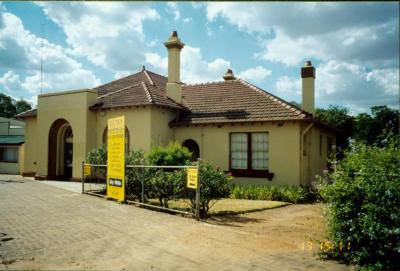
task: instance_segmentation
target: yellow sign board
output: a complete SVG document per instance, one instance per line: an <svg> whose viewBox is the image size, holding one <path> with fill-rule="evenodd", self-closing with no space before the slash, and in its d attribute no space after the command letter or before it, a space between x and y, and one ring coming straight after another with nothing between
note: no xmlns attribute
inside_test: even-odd
<svg viewBox="0 0 400 271"><path fill-rule="evenodd" d="M198 169L196 168L188 168L187 171L187 187L190 188L197 189L198 179Z"/></svg>
<svg viewBox="0 0 400 271"><path fill-rule="evenodd" d="M125 116L114 118L108 120L107 158L107 198L112 198L121 201L125 200L125 134Z"/></svg>
<svg viewBox="0 0 400 271"><path fill-rule="evenodd" d="M84 176L90 176L91 174L91 166L87 164L85 164L84 167Z"/></svg>

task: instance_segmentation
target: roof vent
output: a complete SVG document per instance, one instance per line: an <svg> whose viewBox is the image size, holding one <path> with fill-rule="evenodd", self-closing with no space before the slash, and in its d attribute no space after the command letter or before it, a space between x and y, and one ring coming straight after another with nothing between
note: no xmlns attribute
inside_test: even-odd
<svg viewBox="0 0 400 271"><path fill-rule="evenodd" d="M226 73L223 77L224 80L226 81L230 80L234 80L236 79L234 75L232 70L230 69L228 69Z"/></svg>

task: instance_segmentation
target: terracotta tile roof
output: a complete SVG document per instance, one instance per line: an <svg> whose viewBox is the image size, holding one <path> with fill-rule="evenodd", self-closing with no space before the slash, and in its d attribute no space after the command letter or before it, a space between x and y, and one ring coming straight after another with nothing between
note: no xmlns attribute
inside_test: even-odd
<svg viewBox="0 0 400 271"><path fill-rule="evenodd" d="M177 103L170 98L166 96L165 86L167 82L167 78L144 69L142 71L97 87L93 89L98 91L98 101L95 105L91 106L91 109L102 108L107 108L127 106L152 105L156 105L186 110L183 106Z"/></svg>
<svg viewBox="0 0 400 271"><path fill-rule="evenodd" d="M149 71L143 70L137 73L94 88L98 93L97 103L90 107L93 109L103 109L115 107L150 105L156 105L180 109L182 110L178 122L175 120L171 121L171 125L181 125L215 123L247 122L262 121L305 120L313 120L312 116L308 113L297 107L241 79L228 80L224 81L201 84L187 85L182 84L183 96L183 101L181 105L166 96L165 86L168 78ZM36 109L21 113L16 117L23 118L31 116L36 116Z"/></svg>
<svg viewBox="0 0 400 271"><path fill-rule="evenodd" d="M15 118L18 119L23 119L29 117L36 117L37 115L37 109L32 109L25 111L16 115Z"/></svg>
<svg viewBox="0 0 400 271"><path fill-rule="evenodd" d="M273 121L284 120L299 120L311 118L311 115L296 106L281 99L247 82L240 79L202 84L188 85L183 86L183 104L191 111L181 114L178 124L173 120L170 125L183 124L220 123L229 122Z"/></svg>

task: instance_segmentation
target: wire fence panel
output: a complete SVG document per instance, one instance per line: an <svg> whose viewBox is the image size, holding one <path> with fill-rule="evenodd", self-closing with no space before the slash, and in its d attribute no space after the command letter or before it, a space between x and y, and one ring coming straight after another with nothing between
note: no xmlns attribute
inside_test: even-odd
<svg viewBox="0 0 400 271"><path fill-rule="evenodd" d="M144 165L127 165L125 168L125 202L149 208L153 208L165 211L185 214L194 216L199 220L199 208L200 194L199 183L197 183L197 189L187 187L188 168L194 169L198 170L198 166L166 166ZM91 194L93 195L107 197L107 165L100 165L86 164L82 163L82 193Z"/></svg>

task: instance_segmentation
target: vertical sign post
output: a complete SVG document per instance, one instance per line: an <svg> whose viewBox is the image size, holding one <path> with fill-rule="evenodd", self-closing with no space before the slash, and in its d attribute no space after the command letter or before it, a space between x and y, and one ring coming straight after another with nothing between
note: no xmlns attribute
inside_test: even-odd
<svg viewBox="0 0 400 271"><path fill-rule="evenodd" d="M108 124L107 159L107 198L115 199L121 202L125 201L125 133L125 116L113 118L108 120Z"/></svg>
<svg viewBox="0 0 400 271"><path fill-rule="evenodd" d="M197 167L188 168L187 171L187 188L196 189L195 208L196 208L195 213L196 220L199 220L200 192L200 184L199 179L200 181L199 166L200 161L199 159L197 166Z"/></svg>

